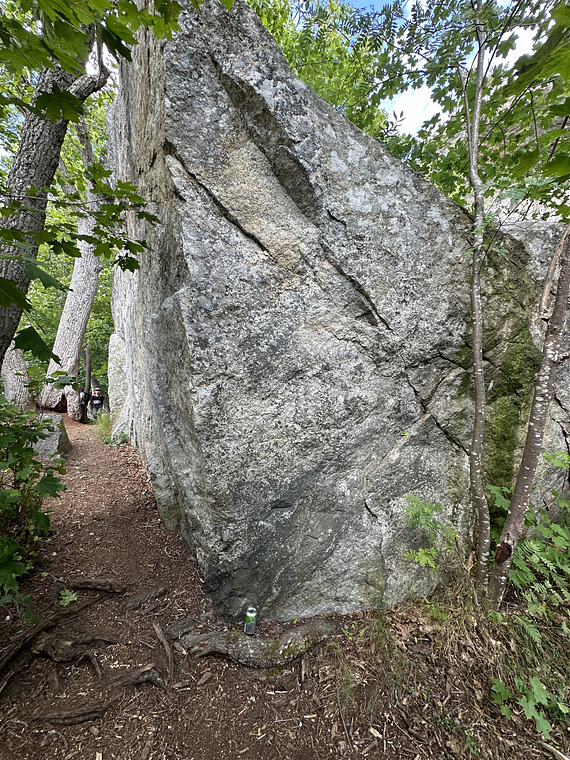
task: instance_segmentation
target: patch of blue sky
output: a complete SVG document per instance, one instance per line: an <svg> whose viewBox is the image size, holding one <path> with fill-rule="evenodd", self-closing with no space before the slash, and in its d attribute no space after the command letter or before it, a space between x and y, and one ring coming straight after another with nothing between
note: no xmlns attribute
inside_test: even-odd
<svg viewBox="0 0 570 760"><path fill-rule="evenodd" d="M441 112L440 106L432 100L430 89L426 86L417 89L404 92L392 98L381 101L380 106L387 110L391 115L394 110L398 117L403 113L400 129L401 132L413 135L417 134L424 123L436 114ZM518 27L516 46L501 63L511 65L521 56L531 52L533 45L534 31ZM383 7L391 4L389 0L377 0L367 3L357 0L351 3L356 9L380 11ZM504 7L512 4L512 0L498 0L498 4ZM407 2L404 7L409 10L414 2ZM426 0L420 4L425 5Z"/></svg>

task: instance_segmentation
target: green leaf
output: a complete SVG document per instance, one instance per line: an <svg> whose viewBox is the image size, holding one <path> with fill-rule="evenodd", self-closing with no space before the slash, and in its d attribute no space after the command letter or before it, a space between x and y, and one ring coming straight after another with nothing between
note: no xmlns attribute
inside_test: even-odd
<svg viewBox="0 0 570 760"><path fill-rule="evenodd" d="M532 694L535 702L540 703L546 706L549 702L549 694L545 689L543 685L537 677L530 677L530 685L532 689Z"/></svg>
<svg viewBox="0 0 570 760"><path fill-rule="evenodd" d="M15 347L25 351L29 351L40 360L47 362L53 358L59 362L59 358L54 355L51 349L31 325L17 333L14 341Z"/></svg>
<svg viewBox="0 0 570 760"><path fill-rule="evenodd" d="M77 593L71 591L67 589L62 589L59 594L59 604L64 607L72 603L77 601L78 597Z"/></svg>
<svg viewBox="0 0 570 760"><path fill-rule="evenodd" d="M42 536L47 536L49 532L50 524L50 518L46 513L34 510L31 515L31 520L35 533Z"/></svg>
<svg viewBox="0 0 570 760"><path fill-rule="evenodd" d="M566 154L557 155L550 161L549 161L545 168L545 173L551 176L554 176L560 179L565 179L570 177L570 156Z"/></svg>
<svg viewBox="0 0 570 760"><path fill-rule="evenodd" d="M552 726L551 724L542 713L537 713L534 717L537 730L547 738L550 738L550 733L552 730Z"/></svg>
<svg viewBox="0 0 570 760"><path fill-rule="evenodd" d="M29 311L31 305L26 296L17 286L16 281L0 277L0 307L7 308L14 303L21 307L24 311Z"/></svg>
<svg viewBox="0 0 570 760"><path fill-rule="evenodd" d="M43 269L34 261L29 259L25 259L25 269L30 280L35 279L39 280L45 288L52 287L62 291L66 291L69 289L58 280Z"/></svg>
<svg viewBox="0 0 570 760"><path fill-rule="evenodd" d="M9 562L0 563L0 586L5 592L18 590L18 583L16 579L27 571L26 565L20 562L8 561Z"/></svg>
<svg viewBox="0 0 570 760"><path fill-rule="evenodd" d="M538 718L538 713L536 709L536 702L530 697L526 695L522 695L517 701L524 711L527 719L534 719Z"/></svg>
<svg viewBox="0 0 570 760"><path fill-rule="evenodd" d="M491 696L496 705L500 705L505 702L513 696L510 691L502 680L494 678L491 688Z"/></svg>
<svg viewBox="0 0 570 760"><path fill-rule="evenodd" d="M64 486L59 478L50 473L46 473L34 487L37 493L43 496L57 497L59 491L65 490Z"/></svg>
<svg viewBox="0 0 570 760"><path fill-rule="evenodd" d="M83 107L81 101L69 92L62 90L55 84L51 93L44 92L39 95L35 104L37 108L44 112L46 117L54 123L61 119L78 122L80 117L83 112Z"/></svg>

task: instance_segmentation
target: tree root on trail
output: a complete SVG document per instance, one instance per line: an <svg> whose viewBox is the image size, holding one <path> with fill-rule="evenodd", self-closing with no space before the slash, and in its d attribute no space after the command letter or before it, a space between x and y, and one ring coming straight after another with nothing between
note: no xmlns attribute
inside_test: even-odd
<svg viewBox="0 0 570 760"><path fill-rule="evenodd" d="M66 586L71 589L104 591L110 593L120 593L126 590L126 586L125 585L113 578L91 578L83 577L81 578L71 579L66 582Z"/></svg>
<svg viewBox="0 0 570 760"><path fill-rule="evenodd" d="M76 618L86 609L103 600L111 593L118 593L120 585L112 579L76 579L74 583L87 583L88 585L74 587L95 590L100 586L97 595L85 600L82 604L66 609L52 613L18 638L14 642L0 658L0 695L5 690L8 684L15 675L25 668L32 658L42 651L33 644L35 639L47 631ZM77 656L86 656L87 646L77 652ZM90 641L97 640L105 640L94 636ZM96 672L98 667L94 666Z"/></svg>
<svg viewBox="0 0 570 760"><path fill-rule="evenodd" d="M117 637L106 631L94 629L87 631L67 631L66 635L56 633L50 634L43 633L39 637L39 641L34 644L32 654L45 654L55 662L70 662L84 657L90 646L96 644L114 644L118 643Z"/></svg>
<svg viewBox="0 0 570 760"><path fill-rule="evenodd" d="M115 695L112 699L105 702L81 706L67 711L54 711L41 714L35 716L36 721L43 721L51 724L62 725L73 725L85 722L101 719L105 713L122 695Z"/></svg>
<svg viewBox="0 0 570 760"><path fill-rule="evenodd" d="M120 674L103 682L99 688L104 689L110 688L114 690L121 689L120 694L115 694L107 700L76 706L68 710L60 710L35 714L35 720L58 725L72 725L100 719L111 706L123 696L123 689L136 686L147 682L166 690L166 685L160 674L156 671L154 662Z"/></svg>
<svg viewBox="0 0 570 760"><path fill-rule="evenodd" d="M334 634L333 626L324 620L314 620L286 631L276 638L246 635L240 631L230 631L207 633L189 633L180 638L181 644L193 654L197 656L203 656L211 654L225 656L239 664L257 668L269 668L285 666L301 656L308 650Z"/></svg>

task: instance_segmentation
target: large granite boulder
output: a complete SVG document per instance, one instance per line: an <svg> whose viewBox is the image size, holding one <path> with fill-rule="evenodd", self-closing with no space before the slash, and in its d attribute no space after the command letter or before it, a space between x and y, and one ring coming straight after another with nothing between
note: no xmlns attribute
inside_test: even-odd
<svg viewBox="0 0 570 760"><path fill-rule="evenodd" d="M162 223L154 228L129 219L129 233L149 241L138 272L118 276L114 294L115 333L110 361L111 400L118 427L130 433L145 462L164 521L184 533L202 570L208 591L225 616L237 619L252 602L265 617L277 619L388 604L429 591L435 578L403 558L423 537L405 526L406 494L414 493L439 502L465 537L473 526L468 494L468 451L472 410L469 373L468 256L471 222L467 214L311 93L303 83L293 77L277 46L246 5L238 1L230 13L214 0L182 14L180 34L159 44L144 32L131 64L122 65L120 91L110 122L112 154L117 179L135 181ZM492 254L486 276L486 357L489 363L491 438L486 465L490 483L510 479L528 400L528 386L539 355L531 339L530 307L538 288L527 272L528 253L524 246L506 238L506 254Z"/></svg>

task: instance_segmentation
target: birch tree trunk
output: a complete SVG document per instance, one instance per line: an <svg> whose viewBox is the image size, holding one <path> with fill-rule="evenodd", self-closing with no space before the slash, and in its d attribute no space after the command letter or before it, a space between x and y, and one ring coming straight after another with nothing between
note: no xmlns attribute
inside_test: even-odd
<svg viewBox="0 0 570 760"><path fill-rule="evenodd" d="M35 235L43 230L45 223L48 189L51 185L59 162L61 149L66 132L68 122L62 119L55 123L28 111L22 130L19 146L7 180L7 190L10 200L23 203L22 209L7 218L2 224L4 228L22 231L29 246L26 252L27 256L36 257L38 248ZM90 95L104 85L110 73L105 68L96 76L85 75L76 79L58 67L45 69L40 73L36 90L36 97L43 92L51 93L55 87L69 92L82 102ZM15 304L0 308L0 361L1 363L16 331L22 312L22 306ZM23 294L27 293L30 281L23 263L17 259L0 259L0 277L14 281ZM11 256L19 256L21 249L5 244L0 246L0 254Z"/></svg>
<svg viewBox="0 0 570 760"><path fill-rule="evenodd" d="M486 33L482 23L478 23L476 29L478 47L474 101L471 113L467 91L467 79L463 83L463 87L469 151L469 180L474 193L474 240L472 257L470 298L471 304L474 395L474 416L472 440L469 454L470 472L470 489L477 516L477 580L480 587L485 588L488 580L488 566L490 547L490 515L482 480L482 456L486 417L486 396L483 359L483 320L481 298L481 271L485 257L484 236L485 193L481 188L482 184L478 169L481 112L485 72ZM477 4L477 11L481 11L481 0Z"/></svg>
<svg viewBox="0 0 570 760"><path fill-rule="evenodd" d="M560 354L560 348L566 325L566 315L570 286L570 224L564 234L554 258L559 257L560 267L553 311L547 326L544 342L541 366L537 377L521 463L507 516L496 552L495 561L491 575L488 592L489 599L496 610L500 607L506 590L509 572L516 545L522 534L529 505L530 492L541 453L548 411L552 397L558 364L567 357Z"/></svg>
<svg viewBox="0 0 570 760"><path fill-rule="evenodd" d="M26 384L27 372L27 365L22 351L15 348L13 342L5 355L2 365L1 374L4 387L4 394L7 401L20 407L25 410L36 411L36 403Z"/></svg>
<svg viewBox="0 0 570 760"><path fill-rule="evenodd" d="M97 290L99 274L101 267L99 260L94 254L94 246L82 239L77 243L82 256L75 260L70 286L60 320L52 352L59 358L59 363L51 359L47 372L48 377L59 371L76 377L78 373L80 356L87 326ZM49 383L44 386L40 395L39 402L42 408L55 409L61 402L64 397L70 398L69 391L60 390ZM93 163L93 151L85 124L83 122L77 130L82 147L81 154L85 169ZM78 219L78 233L82 235L93 235L93 216ZM99 200L88 185L86 192L86 204L88 209L94 208ZM72 416L72 409L67 409ZM77 401L77 412L80 405Z"/></svg>

